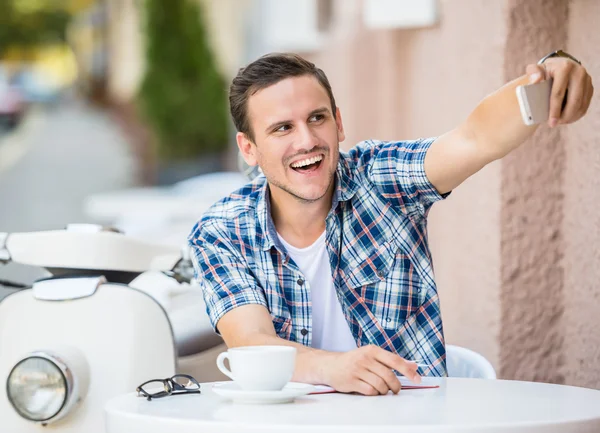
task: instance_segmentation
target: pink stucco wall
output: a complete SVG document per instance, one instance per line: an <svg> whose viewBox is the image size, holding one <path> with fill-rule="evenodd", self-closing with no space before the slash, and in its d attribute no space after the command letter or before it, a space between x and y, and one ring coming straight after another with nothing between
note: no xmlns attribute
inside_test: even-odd
<svg viewBox="0 0 600 433"><path fill-rule="evenodd" d="M564 253L565 289L563 293L564 311L564 358L563 373L566 383L600 388L600 178L600 73L600 33L597 28L600 17L600 0L576 0L570 2L569 13L567 49L581 59L595 82L596 90L588 115L578 123L565 128L563 135L565 141L566 167L563 189L564 195L564 221L563 225L565 246Z"/></svg>
<svg viewBox="0 0 600 433"><path fill-rule="evenodd" d="M463 184L445 202L434 205L429 218L429 233L448 343L466 346L487 356L502 377L557 382L600 388L600 318L600 209L597 204L600 197L600 106L597 96L586 119L576 125L550 130L545 127L513 154L486 167ZM361 0L336 0L335 19L324 49L311 57L329 75L347 131L346 148L365 138L405 139L442 134L462 121L484 96L525 71L526 65L552 49L565 48L582 58L593 77L600 75L600 35L593 25L600 20L600 2L593 0L462 0L440 1L440 22L432 28L371 31L361 25Z"/></svg>
<svg viewBox="0 0 600 433"><path fill-rule="evenodd" d="M562 324L564 283L564 269L562 261L564 245L564 234L561 228L564 214L563 192L565 159L565 151L561 128L540 127L532 138L502 160L501 222L501 297L502 325L500 335L500 368L502 376L519 379L563 383L562 367L564 362ZM506 18L509 31L505 48L505 72L507 81L522 75L526 64L534 62L544 53L565 46L568 14L567 2L560 0L507 0Z"/></svg>

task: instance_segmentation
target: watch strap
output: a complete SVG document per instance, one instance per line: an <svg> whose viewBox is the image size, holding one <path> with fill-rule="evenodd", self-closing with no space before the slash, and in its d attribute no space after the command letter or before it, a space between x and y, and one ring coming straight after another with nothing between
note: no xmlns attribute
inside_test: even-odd
<svg viewBox="0 0 600 433"><path fill-rule="evenodd" d="M581 61L580 61L573 56L569 54L564 51L559 49L548 54L538 61L538 65L540 65L545 61L550 58L557 57L561 57L568 58L572 60L581 65Z"/></svg>

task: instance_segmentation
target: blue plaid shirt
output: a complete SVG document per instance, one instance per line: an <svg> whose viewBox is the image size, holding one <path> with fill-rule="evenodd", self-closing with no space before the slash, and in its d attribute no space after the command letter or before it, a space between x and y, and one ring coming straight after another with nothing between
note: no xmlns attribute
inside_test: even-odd
<svg viewBox="0 0 600 433"><path fill-rule="evenodd" d="M438 297L427 240L426 217L430 206L442 197L426 177L424 169L425 155L434 139L395 142L363 141L347 153L340 152L332 207L326 218L326 243L334 282L344 315L358 346L374 344L408 359L421 360L430 367L419 368L422 375L446 376L444 337ZM311 286L279 240L270 213L269 191L265 177L261 177L213 205L195 226L189 237L197 279L202 286L208 314L215 329L220 318L234 308L248 304L260 304L269 309L277 336L311 347Z"/></svg>

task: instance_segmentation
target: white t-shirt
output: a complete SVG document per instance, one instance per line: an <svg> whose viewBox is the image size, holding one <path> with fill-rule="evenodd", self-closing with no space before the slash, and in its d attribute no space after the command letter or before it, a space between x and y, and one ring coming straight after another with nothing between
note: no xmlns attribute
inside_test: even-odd
<svg viewBox="0 0 600 433"><path fill-rule="evenodd" d="M334 287L331 269L325 241L325 231L311 246L304 248L297 248L289 244L280 235L279 238L293 260L299 268L308 283L308 288L310 292L312 307L312 347L329 351L343 352L356 349L357 345L346 321Z"/></svg>

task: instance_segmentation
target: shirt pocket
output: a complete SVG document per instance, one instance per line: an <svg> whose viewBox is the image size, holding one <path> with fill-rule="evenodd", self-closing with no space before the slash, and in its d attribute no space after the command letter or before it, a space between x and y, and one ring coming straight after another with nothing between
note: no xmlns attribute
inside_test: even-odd
<svg viewBox="0 0 600 433"><path fill-rule="evenodd" d="M372 299L373 301L369 307L383 328L394 331L400 330L408 319L418 311L421 305L421 301L422 283L410 258L400 250L397 250L394 258L394 262L383 280L373 286L374 293L365 299Z"/></svg>
<svg viewBox="0 0 600 433"><path fill-rule="evenodd" d="M412 261L394 241L371 253L378 257L379 266L373 274L363 273L354 273L354 277L350 282L353 287L360 295L366 306L371 312L381 327L393 334L398 331L409 317L417 312L420 307L421 301L422 282Z"/></svg>

